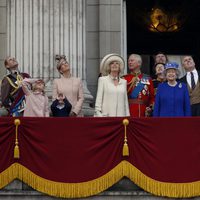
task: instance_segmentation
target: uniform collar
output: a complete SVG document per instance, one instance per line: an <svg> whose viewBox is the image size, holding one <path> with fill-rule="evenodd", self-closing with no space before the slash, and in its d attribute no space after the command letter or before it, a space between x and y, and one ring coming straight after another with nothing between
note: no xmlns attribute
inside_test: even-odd
<svg viewBox="0 0 200 200"><path fill-rule="evenodd" d="M137 76L141 75L141 71L137 72L132 72L132 71L129 73L135 76Z"/></svg>

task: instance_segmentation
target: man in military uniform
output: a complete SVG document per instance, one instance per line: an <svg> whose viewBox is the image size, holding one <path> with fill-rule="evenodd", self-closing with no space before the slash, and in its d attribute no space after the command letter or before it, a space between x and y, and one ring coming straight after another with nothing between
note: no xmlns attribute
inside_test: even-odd
<svg viewBox="0 0 200 200"><path fill-rule="evenodd" d="M23 78L27 78L31 77L27 74L25 73L20 73L18 69L18 63L15 58L11 57L7 57L4 62L4 64L6 68L9 72L9 74L4 77L2 81L1 88L1 96L2 104L7 110L9 114L9 116L22 116L24 108L25 102L25 97L23 91L21 87L21 83L23 79Z"/></svg>
<svg viewBox="0 0 200 200"><path fill-rule="evenodd" d="M154 102L154 91L153 84L151 79L148 75L141 73L141 69L142 61L141 56L136 54L131 54L129 57L128 61L129 71L130 69L130 74L125 75L124 77L127 81L127 88L129 104L130 111L130 115L133 117L141 117L150 116Z"/></svg>

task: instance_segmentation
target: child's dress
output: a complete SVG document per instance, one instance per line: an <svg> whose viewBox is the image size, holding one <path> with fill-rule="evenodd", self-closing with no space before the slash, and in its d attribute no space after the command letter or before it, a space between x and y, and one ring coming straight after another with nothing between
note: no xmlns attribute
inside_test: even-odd
<svg viewBox="0 0 200 200"><path fill-rule="evenodd" d="M25 78L22 82L22 88L25 94L26 105L25 108L24 113L24 117L49 117L49 116L48 97L42 92L33 91L29 89L29 85L35 82L37 80L33 79L29 79Z"/></svg>

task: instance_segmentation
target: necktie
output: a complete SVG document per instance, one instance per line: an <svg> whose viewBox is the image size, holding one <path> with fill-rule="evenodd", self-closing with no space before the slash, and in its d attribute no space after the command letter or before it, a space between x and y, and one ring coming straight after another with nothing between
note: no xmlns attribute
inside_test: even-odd
<svg viewBox="0 0 200 200"><path fill-rule="evenodd" d="M191 76L191 85L192 91L195 87L195 83L194 76L193 72L190 72Z"/></svg>

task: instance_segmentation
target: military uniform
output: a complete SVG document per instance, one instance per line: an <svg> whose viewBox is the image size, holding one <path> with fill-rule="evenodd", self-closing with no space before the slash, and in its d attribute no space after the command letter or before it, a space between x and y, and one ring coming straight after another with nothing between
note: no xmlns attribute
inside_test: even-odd
<svg viewBox="0 0 200 200"><path fill-rule="evenodd" d="M144 74L140 73L137 74L133 73L132 74L128 74L122 77L127 80L127 88L129 104L130 114L133 117L143 117L151 115L148 113L146 111L147 106L152 108L154 103L154 89L152 81L150 77Z"/></svg>
<svg viewBox="0 0 200 200"><path fill-rule="evenodd" d="M1 88L1 94L2 104L8 111L10 116L20 116L24 109L25 101L24 93L21 87L21 83L24 78L28 78L30 77L28 74L24 73L19 73L15 72L14 74L9 74L4 77L2 81Z"/></svg>

